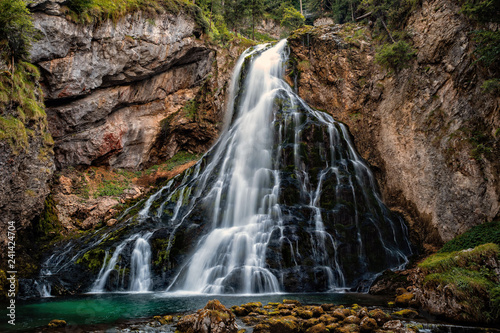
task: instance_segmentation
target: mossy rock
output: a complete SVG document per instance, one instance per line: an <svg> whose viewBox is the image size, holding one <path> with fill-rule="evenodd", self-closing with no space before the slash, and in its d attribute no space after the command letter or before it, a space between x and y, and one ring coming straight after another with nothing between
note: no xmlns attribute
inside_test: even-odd
<svg viewBox="0 0 500 333"><path fill-rule="evenodd" d="M323 323L320 323L316 325L311 327L306 330L306 333L328 333L329 331Z"/></svg>
<svg viewBox="0 0 500 333"><path fill-rule="evenodd" d="M55 320L50 321L48 325L48 327L53 328L58 328L65 327L67 325L66 321L57 319L53 319Z"/></svg>
<svg viewBox="0 0 500 333"><path fill-rule="evenodd" d="M418 316L418 312L414 310L410 309L405 309L392 313L393 316L403 317L404 318L408 318L412 319Z"/></svg>
<svg viewBox="0 0 500 333"><path fill-rule="evenodd" d="M408 306L410 302L415 296L413 293L405 293L396 297L395 301L396 305L406 307Z"/></svg>

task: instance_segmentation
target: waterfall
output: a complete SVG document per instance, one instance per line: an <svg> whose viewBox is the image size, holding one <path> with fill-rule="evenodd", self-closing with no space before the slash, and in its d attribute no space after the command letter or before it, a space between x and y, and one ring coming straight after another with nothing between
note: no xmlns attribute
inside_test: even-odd
<svg viewBox="0 0 500 333"><path fill-rule="evenodd" d="M376 181L368 165L357 153L347 127L327 114L310 108L283 79L288 61L288 49L286 39L274 44L264 44L246 50L236 64L230 86L226 123L219 139L197 164L173 179L138 207L134 217L121 221L109 231L89 237L79 248L75 248L57 268L59 276L70 267L85 270L78 258L101 254L102 265L90 289L94 292L163 290L196 293L261 293L354 290L365 291L370 282L384 270L404 267L412 251L404 221L385 206L378 192Z"/></svg>
<svg viewBox="0 0 500 333"><path fill-rule="evenodd" d="M131 266L131 281L129 290L136 292L144 292L149 291L151 283L151 270L150 266L151 256L151 249L148 240L152 233L148 233L143 237L137 239L132 253Z"/></svg>

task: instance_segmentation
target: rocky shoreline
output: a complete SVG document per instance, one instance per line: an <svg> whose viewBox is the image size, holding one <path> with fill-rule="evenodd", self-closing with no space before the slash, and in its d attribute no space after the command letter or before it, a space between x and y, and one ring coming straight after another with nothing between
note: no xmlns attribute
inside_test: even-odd
<svg viewBox="0 0 500 333"><path fill-rule="evenodd" d="M406 294L402 294L396 297L396 302L388 302L388 307L363 306L356 304L349 305L329 304L306 305L292 299L285 299L281 302L271 302L265 305L260 302L252 302L227 308L217 299L209 301L204 308L193 313L158 315L151 318L137 319L111 325L73 326L66 326L66 322L59 320L53 320L48 325L37 332L111 332L144 332L229 333L302 333L327 333L331 332L340 333L387 332L400 333L433 332L500 332L497 328L475 327L453 325L449 323L439 323L427 314L413 309L394 306L402 305L401 301Z"/></svg>

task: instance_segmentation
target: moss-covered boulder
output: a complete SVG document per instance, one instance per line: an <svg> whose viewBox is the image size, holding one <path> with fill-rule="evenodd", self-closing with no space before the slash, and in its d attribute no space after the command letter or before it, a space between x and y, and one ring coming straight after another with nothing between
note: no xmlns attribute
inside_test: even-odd
<svg viewBox="0 0 500 333"><path fill-rule="evenodd" d="M179 320L176 327L179 332L194 333L202 332L221 333L236 333L238 330L234 314L217 300L210 300L203 309L199 310L194 314L186 315Z"/></svg>
<svg viewBox="0 0 500 333"><path fill-rule="evenodd" d="M416 300L424 310L434 315L453 321L472 323L500 323L500 247L492 242L469 249L451 252L440 252L429 257L418 266L418 271L414 279Z"/></svg>

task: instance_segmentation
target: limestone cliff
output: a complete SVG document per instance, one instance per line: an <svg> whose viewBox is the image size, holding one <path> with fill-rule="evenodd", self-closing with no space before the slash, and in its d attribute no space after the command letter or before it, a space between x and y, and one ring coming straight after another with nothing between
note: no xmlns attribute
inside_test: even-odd
<svg viewBox="0 0 500 333"><path fill-rule="evenodd" d="M58 167L81 165L108 165L121 168L141 168L149 162L152 150L162 131L162 121L178 112L187 101L194 99L201 85L213 69L215 51L199 38L203 32L190 15L175 15L168 12L152 17L141 12L130 13L116 22L108 20L98 24L78 24L66 18L61 10L45 9L34 13L34 26L41 31L43 38L32 46L32 61L42 69L43 87L51 132L55 140L55 159ZM205 118L204 126L210 129L188 148L202 150L213 138L219 116L212 114ZM179 137L171 140L165 156L171 157L182 143ZM188 116L177 122L189 132L194 129Z"/></svg>
<svg viewBox="0 0 500 333"><path fill-rule="evenodd" d="M424 1L421 7L410 17L407 28L414 46L418 51L418 56L407 68L395 73L389 73L374 62L375 46L369 28L360 25L328 26L302 30L290 38L291 51L294 58L297 71L291 75L291 81L295 79L299 94L314 107L325 110L349 126L360 152L374 167L385 200L391 207L404 213L409 221L417 242L429 250L473 226L498 217L500 206L500 172L498 129L500 125L499 98L482 93L480 86L485 75L474 63L471 35L472 27L465 17L459 14L459 7L455 2L446 0Z"/></svg>

